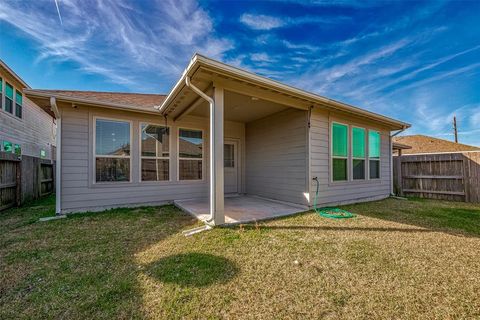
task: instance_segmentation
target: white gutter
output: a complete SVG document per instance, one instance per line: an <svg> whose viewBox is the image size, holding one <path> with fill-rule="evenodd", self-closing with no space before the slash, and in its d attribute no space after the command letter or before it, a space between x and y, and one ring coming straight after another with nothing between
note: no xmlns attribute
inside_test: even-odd
<svg viewBox="0 0 480 320"><path fill-rule="evenodd" d="M210 137L209 135L210 147L209 149L210 153L210 192L209 196L210 208L210 216L207 220L207 224L215 221L215 210L216 206L215 193L216 188L215 165L216 161L214 140L215 134L215 104L213 99L207 95L202 91L191 83L189 76L185 76L185 83L187 87L191 89L196 93L202 98L206 100L209 104L210 116Z"/></svg>
<svg viewBox="0 0 480 320"><path fill-rule="evenodd" d="M53 111L57 120L56 148L56 170L55 175L56 179L55 183L56 187L56 214L59 215L61 214L61 162L61 154L62 146L61 142L62 122L61 115L58 108L55 97L50 97L50 104Z"/></svg>
<svg viewBox="0 0 480 320"><path fill-rule="evenodd" d="M393 148L393 143L392 141L393 137L394 137L399 134L406 130L409 127L405 126L402 129L389 136L389 143L390 161L390 173L391 177L390 190L390 195L393 195L393 153L392 146Z"/></svg>

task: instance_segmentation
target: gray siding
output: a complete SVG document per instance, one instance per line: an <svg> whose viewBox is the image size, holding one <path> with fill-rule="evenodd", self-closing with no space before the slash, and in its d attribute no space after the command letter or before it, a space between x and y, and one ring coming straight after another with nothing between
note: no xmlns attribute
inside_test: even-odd
<svg viewBox="0 0 480 320"><path fill-rule="evenodd" d="M34 157L40 157L40 151L43 149L46 153L46 159L52 159L52 147L55 143L56 126L53 118L34 103L23 95L23 99L22 118L18 118L14 114L8 113L2 107L0 110L0 143L5 140L21 145L22 150L22 154ZM0 76L3 80L3 91L5 90L5 81L7 81L15 87L14 89L21 90L17 82L8 75L2 73ZM4 91L1 98L5 98ZM2 105L5 106L4 102Z"/></svg>
<svg viewBox="0 0 480 320"><path fill-rule="evenodd" d="M307 112L295 109L286 110L250 123L246 124L246 193L299 204L308 205L304 194L308 189L307 178L308 168L307 145Z"/></svg>
<svg viewBox="0 0 480 320"><path fill-rule="evenodd" d="M320 205L334 205L380 199L390 196L390 183L391 179L390 160L391 152L389 146L389 130L372 123L366 122L343 115L338 115L314 109L311 116L310 143L310 178L318 177L320 182L319 201ZM369 129L380 131L381 135L381 140L380 179L374 180L335 182L331 182L330 161L330 125L331 121L336 121L350 125L362 127ZM311 204L315 195L316 185L314 181L311 182ZM351 175L351 164L349 158L349 175ZM351 144L351 140L349 136L349 144Z"/></svg>
<svg viewBox="0 0 480 320"><path fill-rule="evenodd" d="M76 109L66 106L61 106L62 118L62 212L98 211L104 208L166 203L175 200L208 197L208 122L207 118L187 117L183 121L172 124L169 120L168 126L171 126L171 150L170 173L171 181L159 182L140 182L139 127L141 122L164 123L163 117L129 112L116 111L80 106ZM128 183L95 184L93 168L93 122L94 116L104 117L132 121L132 181ZM177 181L177 133L179 127L204 130L204 172L202 181ZM239 139L240 143L244 144L244 124L228 122L225 125L225 136Z"/></svg>

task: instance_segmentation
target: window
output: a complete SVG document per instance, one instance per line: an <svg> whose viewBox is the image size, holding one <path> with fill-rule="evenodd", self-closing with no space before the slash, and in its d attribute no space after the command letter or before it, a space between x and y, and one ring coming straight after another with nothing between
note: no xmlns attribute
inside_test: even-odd
<svg viewBox="0 0 480 320"><path fill-rule="evenodd" d="M356 127L352 127L352 162L353 180L361 180L365 179L365 168L366 160L365 162L366 153L365 149L366 145L365 140L366 142L366 136L365 129Z"/></svg>
<svg viewBox="0 0 480 320"><path fill-rule="evenodd" d="M234 144L224 144L224 167L227 168L235 168L235 157L234 152L235 152L234 148Z"/></svg>
<svg viewBox="0 0 480 320"><path fill-rule="evenodd" d="M179 155L179 164L178 168L179 176L179 180L202 180L203 154L203 135L201 130L195 130L179 129L179 139L178 143Z"/></svg>
<svg viewBox="0 0 480 320"><path fill-rule="evenodd" d="M22 93L17 90L16 91L16 102L15 115L20 118L22 118Z"/></svg>
<svg viewBox="0 0 480 320"><path fill-rule="evenodd" d="M5 152L12 153L13 151L13 144L9 141L3 141L3 151Z"/></svg>
<svg viewBox="0 0 480 320"><path fill-rule="evenodd" d="M380 144L381 140L380 137L380 133L376 131L369 131L369 175L370 179L380 179Z"/></svg>
<svg viewBox="0 0 480 320"><path fill-rule="evenodd" d="M40 153L40 157L43 159L44 158L46 158L46 151L42 149L41 149Z"/></svg>
<svg viewBox="0 0 480 320"><path fill-rule="evenodd" d="M13 113L13 86L12 86L8 83L6 83L5 86L5 111L10 112L8 113Z"/></svg>
<svg viewBox="0 0 480 320"><path fill-rule="evenodd" d="M130 181L130 144L131 134L130 123L125 121L119 121L100 119L96 119L95 130L95 166L96 182L113 182Z"/></svg>
<svg viewBox="0 0 480 320"><path fill-rule="evenodd" d="M333 123L332 126L332 181L343 181L347 180L347 176L348 142L348 127L349 126L337 123Z"/></svg>
<svg viewBox="0 0 480 320"><path fill-rule="evenodd" d="M15 144L14 147L14 152L15 154L20 156L21 154L21 146L19 144Z"/></svg>
<svg viewBox="0 0 480 320"><path fill-rule="evenodd" d="M151 125L141 124L141 181L169 181L169 144L170 146L169 139L170 139L169 128L164 126Z"/></svg>

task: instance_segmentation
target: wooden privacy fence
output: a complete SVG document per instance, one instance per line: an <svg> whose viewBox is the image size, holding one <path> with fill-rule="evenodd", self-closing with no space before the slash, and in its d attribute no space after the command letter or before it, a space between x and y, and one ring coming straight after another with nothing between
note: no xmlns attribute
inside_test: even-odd
<svg viewBox="0 0 480 320"><path fill-rule="evenodd" d="M23 156L20 158L12 154L0 152L0 211L13 206L18 206L25 202L37 199L43 196L50 194L54 192L54 165L50 160L40 159L35 157Z"/></svg>
<svg viewBox="0 0 480 320"><path fill-rule="evenodd" d="M13 206L17 206L21 204L21 168L20 170L21 163L20 161L12 158L13 159L4 160L0 160L0 211L9 208Z"/></svg>
<svg viewBox="0 0 480 320"><path fill-rule="evenodd" d="M411 155L397 156L393 157L394 183L394 191L397 195L406 196L414 196L426 198L471 202L480 202L480 152L466 152L462 153L454 153Z"/></svg>

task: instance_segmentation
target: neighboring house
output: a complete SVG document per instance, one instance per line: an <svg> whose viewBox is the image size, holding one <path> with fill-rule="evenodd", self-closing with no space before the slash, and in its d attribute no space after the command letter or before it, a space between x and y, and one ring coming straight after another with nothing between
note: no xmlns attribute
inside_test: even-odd
<svg viewBox="0 0 480 320"><path fill-rule="evenodd" d="M406 136L400 136L394 137L393 143L394 149L403 149L400 151L400 155L411 154L440 153L458 152L473 151L480 151L480 147L478 147L467 145L433 137L422 135L410 135ZM394 154L399 155L398 151Z"/></svg>
<svg viewBox="0 0 480 320"><path fill-rule="evenodd" d="M0 59L0 151L21 155L25 155L39 158L52 159L52 151L55 144L56 125L53 117L23 95L23 89L31 89L21 78L2 61Z"/></svg>
<svg viewBox="0 0 480 320"><path fill-rule="evenodd" d="M57 170L61 179L57 184L57 214L117 207L167 203L184 199L208 198L215 225L225 222L225 194L247 194L289 203L305 208L312 205L316 184L313 178L317 176L320 183L319 204L328 205L383 199L392 193L391 132L406 129L409 124L339 102L277 82L196 54L178 82L167 96L158 95L50 90L24 90L28 97L47 110L53 109L58 122Z"/></svg>

